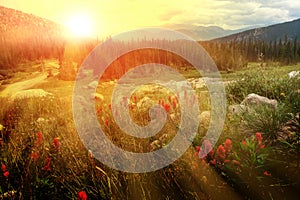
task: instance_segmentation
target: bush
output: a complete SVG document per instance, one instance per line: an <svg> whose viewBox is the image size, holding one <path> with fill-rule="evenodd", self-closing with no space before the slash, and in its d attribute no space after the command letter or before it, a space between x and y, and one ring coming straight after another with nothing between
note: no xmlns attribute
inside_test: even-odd
<svg viewBox="0 0 300 200"><path fill-rule="evenodd" d="M285 107L280 104L277 109L272 108L267 106L262 106L264 105L254 107L243 113L242 118L242 126L247 130L250 132L262 132L266 138L266 139L270 139L273 140L277 139L278 134L282 129L285 124L288 120L289 116Z"/></svg>

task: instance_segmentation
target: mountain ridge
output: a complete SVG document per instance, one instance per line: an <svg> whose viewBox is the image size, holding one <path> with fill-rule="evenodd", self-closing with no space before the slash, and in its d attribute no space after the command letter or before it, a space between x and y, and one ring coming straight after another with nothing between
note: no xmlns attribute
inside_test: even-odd
<svg viewBox="0 0 300 200"><path fill-rule="evenodd" d="M296 38L300 39L300 18L291 21L275 24L263 27L257 28L252 29L222 37L210 40L210 41L221 42L239 41L252 39L254 40L268 42L277 41L282 40L282 41L286 39L285 36L289 40L293 40Z"/></svg>
<svg viewBox="0 0 300 200"><path fill-rule="evenodd" d="M204 41L222 37L247 30L252 28L254 27L249 27L245 28L232 30L230 29L223 29L222 27L216 26L202 26L183 24L169 24L162 26L163 27L178 31L189 36L198 41Z"/></svg>

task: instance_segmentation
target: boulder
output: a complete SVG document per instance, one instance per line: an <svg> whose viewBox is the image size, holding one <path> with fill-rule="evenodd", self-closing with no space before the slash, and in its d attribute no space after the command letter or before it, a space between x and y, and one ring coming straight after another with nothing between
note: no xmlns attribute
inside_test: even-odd
<svg viewBox="0 0 300 200"><path fill-rule="evenodd" d="M236 104L234 105L230 105L228 108L229 113L232 114L241 114L246 110L246 106L244 105Z"/></svg>
<svg viewBox="0 0 300 200"><path fill-rule="evenodd" d="M264 97L253 93L251 94L250 94L242 101L240 105L243 106L251 106L266 105L271 107L275 109L277 108L277 104L278 104L277 100L269 99L266 97Z"/></svg>
<svg viewBox="0 0 300 200"><path fill-rule="evenodd" d="M204 129L208 129L210 123L211 117L211 112L209 111L205 111L201 113L200 116L200 126L206 128Z"/></svg>
<svg viewBox="0 0 300 200"><path fill-rule="evenodd" d="M288 73L289 78L294 78L300 75L300 71L292 71Z"/></svg>

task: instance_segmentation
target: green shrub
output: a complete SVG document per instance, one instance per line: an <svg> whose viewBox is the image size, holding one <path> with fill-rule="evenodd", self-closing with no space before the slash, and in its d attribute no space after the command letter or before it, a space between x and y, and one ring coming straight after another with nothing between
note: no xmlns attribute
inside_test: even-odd
<svg viewBox="0 0 300 200"><path fill-rule="evenodd" d="M266 138L266 139L270 139L272 140L277 139L278 134L282 129L285 123L288 121L289 117L286 108L279 104L278 108L276 109L266 106L262 106L264 105L254 107L243 113L242 118L242 126L247 130L250 132L262 132Z"/></svg>

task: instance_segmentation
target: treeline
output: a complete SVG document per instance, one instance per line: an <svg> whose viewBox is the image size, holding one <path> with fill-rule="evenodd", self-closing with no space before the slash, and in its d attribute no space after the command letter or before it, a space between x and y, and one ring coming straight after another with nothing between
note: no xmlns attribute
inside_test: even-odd
<svg viewBox="0 0 300 200"><path fill-rule="evenodd" d="M200 43L208 52L213 59L220 70L234 70L246 66L248 62L262 62L260 63L277 62L283 65L287 65L294 64L300 61L300 42L297 37L293 39L290 39L286 36L284 40L281 39L268 42L260 41L253 39L234 41L226 42L228 43L214 41L200 42Z"/></svg>
<svg viewBox="0 0 300 200"><path fill-rule="evenodd" d="M33 15L24 13L20 11L0 6L0 69L10 69L15 70L19 63L27 60L31 61L39 59L44 59L55 58L62 59L64 45L65 41L62 36L63 34L63 28L59 25L43 18L37 17Z"/></svg>
<svg viewBox="0 0 300 200"><path fill-rule="evenodd" d="M15 29L7 32L0 33L0 52L1 50L0 59L0 69L15 69L20 62L26 61L33 61L39 59L46 59L53 58L62 59L64 48L65 43L58 34L53 33L48 30L26 30Z"/></svg>
<svg viewBox="0 0 300 200"><path fill-rule="evenodd" d="M114 41L110 40L106 42L109 47L106 52L103 52L103 56L112 54L113 53L120 56L111 63L106 63L110 66L105 72L102 77L105 79L117 79L119 78L132 68L137 66L149 63L157 63L168 66L178 71L182 71L194 68L190 62L199 61L199 58L207 58L207 53L206 55L204 48L203 51L198 51L194 48L195 43L192 41L181 40L177 40L145 39L132 39L134 40L122 41ZM208 64L203 61L206 59L202 59L201 62L196 63L201 70L206 71L211 71L212 67ZM98 74L100 69L92 69L96 75ZM155 69L149 69L150 73L154 70ZM174 49L177 49L175 54ZM125 54L124 52L129 52Z"/></svg>

